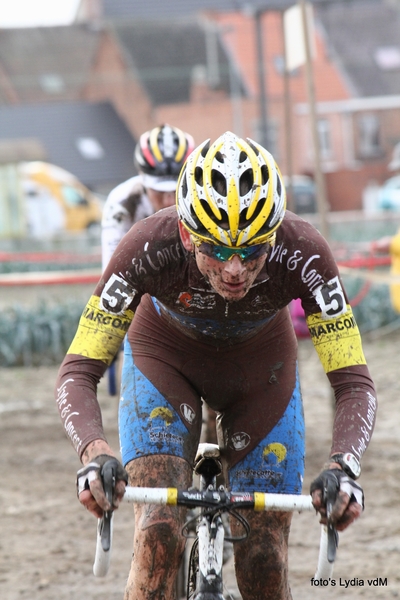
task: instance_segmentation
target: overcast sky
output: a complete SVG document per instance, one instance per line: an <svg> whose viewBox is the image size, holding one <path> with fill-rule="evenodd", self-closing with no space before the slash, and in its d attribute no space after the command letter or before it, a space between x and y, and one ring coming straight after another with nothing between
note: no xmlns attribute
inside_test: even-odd
<svg viewBox="0 0 400 600"><path fill-rule="evenodd" d="M0 0L0 27L21 27L69 24L75 15L79 0Z"/></svg>

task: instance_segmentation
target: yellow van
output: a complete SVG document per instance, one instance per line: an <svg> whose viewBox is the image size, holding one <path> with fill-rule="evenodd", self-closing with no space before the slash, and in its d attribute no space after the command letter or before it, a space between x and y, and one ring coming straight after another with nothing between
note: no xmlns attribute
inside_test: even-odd
<svg viewBox="0 0 400 600"><path fill-rule="evenodd" d="M61 231L99 230L102 214L102 208L100 200L72 174L62 168L45 162L35 161L20 163L18 167L25 205L28 235L39 237L51 235Z"/></svg>

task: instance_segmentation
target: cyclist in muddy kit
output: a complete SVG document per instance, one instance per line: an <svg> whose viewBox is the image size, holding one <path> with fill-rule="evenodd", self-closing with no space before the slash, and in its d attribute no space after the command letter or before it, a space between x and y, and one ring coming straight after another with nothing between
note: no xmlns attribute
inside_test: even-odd
<svg viewBox="0 0 400 600"><path fill-rule="evenodd" d="M226 132L212 144L207 140L192 152L181 173L177 191L177 208L167 208L134 225L118 246L83 313L75 337L58 373L57 400L64 427L84 465L78 472L79 501L97 517L110 508L101 486L100 468L114 453L105 439L95 388L127 332L119 420L122 463L117 478L113 507L119 506L129 476L129 485L157 487L191 487L193 463L201 429L202 398L217 414L219 440L230 490L301 494L304 465L304 422L297 361L297 344L287 305L300 297L314 345L336 396L336 404L331 451L311 487L314 506L326 522L326 509L321 495L329 473L333 473L339 490L330 519L342 531L363 512L363 491L355 481L360 473L360 462L371 438L376 414L376 394L363 353L359 332L328 244L313 226L285 209L285 192L280 172L272 156L261 145ZM124 600L171 599L184 544L181 529L184 519L182 508L135 505L135 529L132 562ZM245 514L252 528L247 540L235 545L237 582L244 600L291 599L288 581L288 541L291 513ZM239 533L232 522L232 534Z"/></svg>
<svg viewBox="0 0 400 600"><path fill-rule="evenodd" d="M193 138L187 133L167 124L163 124L143 133L135 147L134 156L134 165L139 173L115 187L108 195L103 212L101 237L103 270L108 263L116 247L123 236L127 233L134 223L148 216L161 209L175 204L176 187L180 171L189 154L194 148Z"/></svg>
<svg viewBox="0 0 400 600"><path fill-rule="evenodd" d="M101 228L102 266L104 270L122 237L129 231L133 224L163 208L175 205L176 187L180 171L190 153L194 148L194 141L191 135L179 129L168 124L162 124L141 134L134 151L134 164L138 174L121 183L111 190L104 205ZM122 359L122 351L116 357L110 372L110 388L115 394L119 388Z"/></svg>

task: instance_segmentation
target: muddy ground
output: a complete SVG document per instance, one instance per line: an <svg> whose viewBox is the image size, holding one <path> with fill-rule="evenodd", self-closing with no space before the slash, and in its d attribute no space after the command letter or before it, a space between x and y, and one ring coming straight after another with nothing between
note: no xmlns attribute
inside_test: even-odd
<svg viewBox="0 0 400 600"><path fill-rule="evenodd" d="M53 388L57 369L53 367L0 369L0 600L122 600L125 580L129 569L132 531L132 508L126 504L116 514L114 530L114 547L110 572L105 579L97 579L92 575L96 522L79 504L75 495L75 474L79 465L78 460L63 432L53 398ZM294 600L308 600L313 598L384 599L400 597L400 443L400 331L384 335L364 336L364 350L377 386L380 406L375 434L363 462L363 473L360 480L366 494L366 510L358 522L340 536L340 545L334 571L335 586L315 587L310 582L316 567L319 532L318 518L311 513L294 516L290 545L290 578ZM310 340L300 342L300 364L307 428L307 454L305 490L325 459L329 450L332 413L331 398L326 379ZM109 397L105 380L100 387L100 397L106 430L110 440L117 449L116 398ZM227 587L235 592L231 565L226 570Z"/></svg>

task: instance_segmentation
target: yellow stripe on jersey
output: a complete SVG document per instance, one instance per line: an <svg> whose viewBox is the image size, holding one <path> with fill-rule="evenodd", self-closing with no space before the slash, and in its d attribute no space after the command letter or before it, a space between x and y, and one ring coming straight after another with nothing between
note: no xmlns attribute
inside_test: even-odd
<svg viewBox="0 0 400 600"><path fill-rule="evenodd" d="M120 346L125 336L134 315L134 312L130 310L125 311L123 315L114 315L105 311L100 308L100 298L96 296L92 296L86 306L80 319L78 328L67 354L76 354L103 361L108 365L110 365Z"/></svg>
<svg viewBox="0 0 400 600"><path fill-rule="evenodd" d="M323 367L326 373L342 368L357 365L362 365L366 363L362 347L361 339L358 327L353 315L350 305L347 305L347 312L340 316L329 320L323 319L320 313L308 316L306 320L314 346L318 354Z"/></svg>

